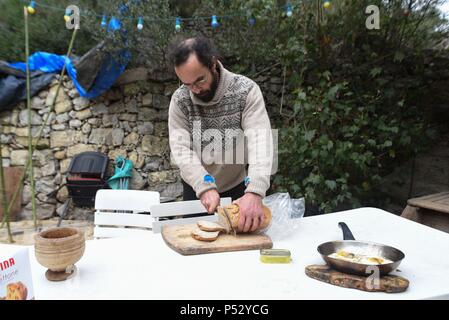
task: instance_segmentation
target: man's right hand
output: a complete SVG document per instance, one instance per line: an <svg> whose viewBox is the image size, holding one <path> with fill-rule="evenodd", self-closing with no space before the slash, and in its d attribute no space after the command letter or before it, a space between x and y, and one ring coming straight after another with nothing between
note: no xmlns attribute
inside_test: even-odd
<svg viewBox="0 0 449 320"><path fill-rule="evenodd" d="M201 194L200 199L201 202L206 209L209 214L213 214L220 203L220 198L219 194L216 189L210 189Z"/></svg>

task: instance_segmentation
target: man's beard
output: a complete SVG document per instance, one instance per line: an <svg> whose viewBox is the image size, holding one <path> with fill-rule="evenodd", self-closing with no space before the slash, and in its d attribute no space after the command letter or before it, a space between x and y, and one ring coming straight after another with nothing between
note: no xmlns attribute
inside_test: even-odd
<svg viewBox="0 0 449 320"><path fill-rule="evenodd" d="M199 93L200 94L194 94L197 98L204 102L209 102L214 98L216 91L217 90L219 81L217 72L214 72L212 73L213 79L210 89Z"/></svg>

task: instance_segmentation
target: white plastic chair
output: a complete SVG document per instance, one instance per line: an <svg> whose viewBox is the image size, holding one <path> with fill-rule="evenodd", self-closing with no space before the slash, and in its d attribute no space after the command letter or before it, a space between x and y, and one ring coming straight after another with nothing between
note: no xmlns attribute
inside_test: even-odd
<svg viewBox="0 0 449 320"><path fill-rule="evenodd" d="M160 233L163 226L168 225L172 225L187 224L202 220L218 222L218 215L207 215L195 217L189 217L189 216L202 213L207 214L206 210L199 200L192 200L190 201L185 201L173 202L151 205L150 211L153 218L152 229L154 233ZM220 205L226 205L231 203L233 199L229 198L221 198Z"/></svg>
<svg viewBox="0 0 449 320"><path fill-rule="evenodd" d="M154 219L150 213L150 206L160 203L160 196L159 192L153 191L131 190L119 190L101 189L97 191L95 201L94 234L94 238L106 238L135 235L139 233L147 233L151 230Z"/></svg>

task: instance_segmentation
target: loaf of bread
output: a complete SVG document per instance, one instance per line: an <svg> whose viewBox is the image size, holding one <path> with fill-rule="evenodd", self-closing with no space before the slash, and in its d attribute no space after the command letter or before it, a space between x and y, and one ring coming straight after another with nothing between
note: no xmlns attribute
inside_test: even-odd
<svg viewBox="0 0 449 320"><path fill-rule="evenodd" d="M233 203L222 207L217 207L217 211L219 219L219 224L225 227L227 233L231 233L233 229L234 230L238 230L238 224L240 216L240 209L238 205ZM264 219L255 231L262 230L268 227L271 221L272 216L271 211L269 208L263 205Z"/></svg>
<svg viewBox="0 0 449 320"><path fill-rule="evenodd" d="M7 285L7 293L6 300L26 300L27 296L27 289L25 285L21 282L16 282L18 283L11 283Z"/></svg>

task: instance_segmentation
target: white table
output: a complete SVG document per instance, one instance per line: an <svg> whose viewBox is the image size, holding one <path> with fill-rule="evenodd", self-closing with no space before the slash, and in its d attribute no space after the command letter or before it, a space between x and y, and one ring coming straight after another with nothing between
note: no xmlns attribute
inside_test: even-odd
<svg viewBox="0 0 449 320"><path fill-rule="evenodd" d="M150 234L143 236L87 241L85 254L77 264L79 274L64 282L48 282L44 274L46 269L38 264L34 256L33 247L29 247L36 299L213 299L368 299L449 299L449 234L416 223L376 208L362 208L353 210L302 219L300 228L295 236L283 241L273 243L275 248L284 248L292 251L292 264L264 264L259 262L259 250L187 256L183 256L168 248L159 234ZM323 242L342 239L342 233L337 224L340 220L346 222L352 230L356 239L384 243L401 249L406 256L399 268L402 272L396 273L410 280L410 285L406 292L397 294L373 293L338 287L309 278L303 272L307 265L324 263L315 248Z"/></svg>

